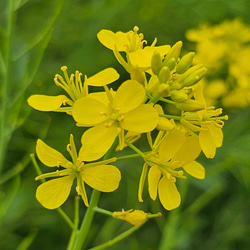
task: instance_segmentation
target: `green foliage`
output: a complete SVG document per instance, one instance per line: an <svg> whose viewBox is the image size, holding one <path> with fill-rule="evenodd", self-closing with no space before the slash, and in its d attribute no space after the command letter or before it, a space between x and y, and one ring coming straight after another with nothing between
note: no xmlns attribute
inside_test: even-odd
<svg viewBox="0 0 250 250"><path fill-rule="evenodd" d="M99 44L96 37L97 32L103 28L115 31L127 31L137 25L143 33L148 35L147 39L150 43L157 36L159 45L168 43L172 45L179 40L185 41L184 35L187 29L197 27L200 22L218 23L225 19L241 17L244 22L250 24L248 0L221 0L205 1L191 0L165 1L141 0L137 1L127 0L121 1L109 0L103 1L93 0L83 1L79 0L55 1L32 0L8 1L0 1L0 88L0 115L1 131L0 158L2 165L0 180L0 249L6 250L19 249L66 249L69 238L70 229L55 211L46 210L35 200L35 190L38 184L35 180L36 173L30 161L29 154L34 152L34 143L37 138L46 138L47 143L53 142L57 149L64 153L69 134L74 127L74 135L80 135L79 129L75 127L73 122L60 114L35 112L25 103L28 96L35 93L59 93L53 82L54 75L60 72L61 65L67 65L70 73L78 70L89 76L108 66L113 66L126 74L115 61L112 53ZM249 108L244 110L227 111L229 118L224 127L224 143L213 160L207 160L201 156L200 160L206 168L207 173L205 181L195 180L190 177L185 183L181 182L183 200L180 208L172 212L164 211L158 201L153 202L146 198L143 204L137 202L137 192L141 167L143 163L140 159L130 159L130 167L123 166L121 161L118 166L122 173L123 180L119 189L110 194L102 194L99 206L113 210L129 209L131 208L148 210L152 213L162 212L163 216L149 222L128 238L109 249L143 249L147 250L151 249L206 249L247 249L249 245L249 220L250 160L249 156L250 140ZM122 221L113 220L103 215L96 214L93 225L84 247L89 248L104 243L130 227ZM72 218L73 196L63 207L67 214ZM80 214L82 218L85 212L84 202L80 201ZM59 127L55 120L60 118L63 125Z"/></svg>

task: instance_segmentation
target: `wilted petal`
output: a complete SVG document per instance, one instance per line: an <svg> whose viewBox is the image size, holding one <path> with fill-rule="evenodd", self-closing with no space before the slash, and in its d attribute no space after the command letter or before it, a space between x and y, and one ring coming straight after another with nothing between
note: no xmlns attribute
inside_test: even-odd
<svg viewBox="0 0 250 250"><path fill-rule="evenodd" d="M159 181L161 176L161 172L158 167L159 166L154 166L150 168L148 175L148 188L151 199L155 200L157 197L157 193Z"/></svg>
<svg viewBox="0 0 250 250"><path fill-rule="evenodd" d="M187 173L196 178L200 179L204 179L205 177L205 168L199 163L195 161L192 162L188 164L183 166L183 168Z"/></svg>
<svg viewBox="0 0 250 250"><path fill-rule="evenodd" d="M111 165L97 165L99 166L90 167L85 169L81 172L81 176L84 182L85 182L91 187L97 190L104 192L111 192L117 189L118 188L121 177L120 171L115 166Z"/></svg>
<svg viewBox="0 0 250 250"><path fill-rule="evenodd" d="M67 176L65 177L61 177L56 179L50 180L38 186L36 193L36 197L37 199L45 208L50 209L54 209L59 207L65 202L68 197L71 190L71 187L73 183L74 177L72 176Z"/></svg>
<svg viewBox="0 0 250 250"><path fill-rule="evenodd" d="M119 75L115 69L111 68L108 68L103 70L91 77L86 79L85 82L85 84L93 86L103 86L111 83L115 81L119 78Z"/></svg>
<svg viewBox="0 0 250 250"><path fill-rule="evenodd" d="M126 113L138 107L144 100L146 94L143 86L135 80L127 80L118 88L117 92L113 101L113 107L115 108L119 108L119 112L122 113Z"/></svg>
<svg viewBox="0 0 250 250"><path fill-rule="evenodd" d="M41 140L39 138L37 141L36 148L36 152L38 157L43 164L49 167L61 166L66 168L67 167L69 166L70 161L69 161L58 151L49 146Z"/></svg>
<svg viewBox="0 0 250 250"><path fill-rule="evenodd" d="M109 149L112 145L118 133L117 132L117 128L113 125L107 127L103 124L101 124L89 129L85 132L84 133L81 139L82 145L82 146L79 152L79 156L82 161L93 161L98 159L104 155Z"/></svg>
<svg viewBox="0 0 250 250"><path fill-rule="evenodd" d="M181 202L181 198L179 192L176 187L175 183L174 183L170 181L164 176L160 181L158 191L159 189L159 198L161 203L164 207L165 209L170 210L177 208L180 204Z"/></svg>
<svg viewBox="0 0 250 250"><path fill-rule="evenodd" d="M33 108L40 111L57 111L61 106L63 104L68 103L66 102L71 100L64 95L53 96L41 95L32 95L27 100L29 105Z"/></svg>
<svg viewBox="0 0 250 250"><path fill-rule="evenodd" d="M124 115L124 120L120 122L121 127L129 131L140 133L143 133L152 131L157 126L159 118L157 111L149 104L142 104L137 108L131 111Z"/></svg>
<svg viewBox="0 0 250 250"><path fill-rule="evenodd" d="M80 126L93 126L102 122L107 119L106 115L109 111L108 107L102 102L92 98L88 97L84 97L79 99L78 99L73 106L72 115L75 120L79 125Z"/></svg>

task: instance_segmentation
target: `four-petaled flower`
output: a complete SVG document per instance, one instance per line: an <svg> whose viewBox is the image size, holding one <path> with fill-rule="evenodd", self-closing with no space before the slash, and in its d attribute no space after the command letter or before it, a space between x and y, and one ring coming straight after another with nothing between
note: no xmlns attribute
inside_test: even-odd
<svg viewBox="0 0 250 250"><path fill-rule="evenodd" d="M38 139L36 149L38 157L42 163L49 167L63 167L64 169L49 173L43 174L37 177L36 180L53 177L58 177L58 178L47 181L38 186L36 193L37 200L47 209L54 209L60 207L66 200L69 196L74 179L77 179L76 191L82 198L86 206L88 206L88 201L85 187L85 183L94 189L104 192L112 192L118 188L121 177L120 171L114 165L106 165L115 161L115 157L110 159L93 163L84 163L85 159L78 156L72 134L70 137L70 142L67 147L67 151L71 154L72 161L67 160L61 153L47 145L42 140Z"/></svg>
<svg viewBox="0 0 250 250"><path fill-rule="evenodd" d="M146 95L145 90L141 84L134 80L127 80L118 88L117 92L112 95L110 92L107 92L108 96L108 102L104 102L100 99L94 98L90 96L81 98L75 102L72 113L73 117L79 126L95 126L85 131L82 137L82 146L79 153L81 157L90 161L98 159L106 153L113 143L117 135L119 135L120 149L122 149L124 144L124 130L125 130L137 133L143 133L151 131L157 126L159 118L156 110L149 104L143 104Z"/></svg>

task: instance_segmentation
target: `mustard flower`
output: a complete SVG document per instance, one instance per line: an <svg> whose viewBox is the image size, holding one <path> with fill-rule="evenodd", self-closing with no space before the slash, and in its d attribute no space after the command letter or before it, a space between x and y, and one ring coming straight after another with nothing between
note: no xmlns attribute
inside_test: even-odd
<svg viewBox="0 0 250 250"><path fill-rule="evenodd" d="M151 65L151 59L154 51L158 51L162 58L166 55L170 48L170 46L168 45L159 46L155 46L157 39L156 38L150 46L143 46L148 43L144 38L143 34L141 33L138 34L139 29L136 25L133 30L125 33L120 31L115 33L111 32L113 31L102 29L97 35L100 42L106 47L113 51L119 63L130 73L131 73L133 66L137 66L144 71L149 70ZM126 61L122 56L119 52L126 52Z"/></svg>
<svg viewBox="0 0 250 250"><path fill-rule="evenodd" d="M184 132L175 128L174 130L168 133L164 137L164 132L160 131L153 145L151 145L152 151L145 156L145 162L140 180L138 195L139 202L142 202L142 192L147 173L148 173L148 189L151 199L155 200L157 197L157 192L159 195L159 199L161 203L166 210L171 210L177 208L181 202L181 197L176 185L176 178L185 178L183 175L183 169L189 174L196 178L203 179L205 176L205 171L203 166L194 160L199 156L201 151L197 136L186 136Z"/></svg>
<svg viewBox="0 0 250 250"><path fill-rule="evenodd" d="M36 147L37 156L43 164L49 167L62 167L64 169L49 173L43 174L37 177L36 180L45 178L58 177L47 181L38 186L36 193L37 200L47 209L54 209L60 207L67 199L70 193L74 180L77 179L76 191L82 198L86 206L88 206L88 200L85 188L85 183L95 189L104 192L111 192L118 188L121 177L120 171L115 166L106 164L116 161L114 157L110 159L93 163L84 163L85 159L79 156L78 156L72 135L70 135L70 142L67 146L67 150L72 158L72 162L64 157L61 153L47 145L42 140L38 139Z"/></svg>
<svg viewBox="0 0 250 250"><path fill-rule="evenodd" d="M216 152L216 148L222 147L223 138L223 134L222 129L224 125L223 120L227 120L229 116L220 116L222 113L222 108L215 109L214 107L206 107L205 101L203 93L203 88L201 83L196 88L195 95L195 99L200 102L204 103L205 109L195 112L183 112L181 120L180 120L183 125L191 134L195 132L199 133L199 142L202 150L207 158L214 158Z"/></svg>
<svg viewBox="0 0 250 250"><path fill-rule="evenodd" d="M119 136L119 141L120 149L122 149L124 144L124 130L130 131L136 133L143 133L151 131L157 126L159 118L156 110L149 104L143 104L145 97L145 90L141 84L134 80L127 80L120 86L114 96L106 88L109 102L105 103L103 101L96 98L86 97L81 98L75 102L72 113L73 117L77 123L78 126L86 126L93 127L84 132L82 139L82 146L79 153L84 159L92 160L96 160L106 153L113 143L118 134Z"/></svg>
<svg viewBox="0 0 250 250"><path fill-rule="evenodd" d="M88 96L88 86L101 86L106 85L115 81L119 78L119 75L114 68L108 68L88 78L85 74L85 78L83 84L81 78L82 74L77 71L69 77L67 72L67 68L68 67L64 66L60 68L62 69L64 76L64 78L58 74L56 74L54 80L55 84L63 89L69 96L63 95L52 96L42 95L33 95L28 98L28 104L35 109L42 111L47 111L66 112L67 114L71 114L73 103L78 99L84 96Z"/></svg>

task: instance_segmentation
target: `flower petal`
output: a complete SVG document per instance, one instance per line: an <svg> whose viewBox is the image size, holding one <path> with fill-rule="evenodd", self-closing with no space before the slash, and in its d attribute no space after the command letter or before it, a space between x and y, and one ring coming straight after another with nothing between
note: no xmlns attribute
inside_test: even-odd
<svg viewBox="0 0 250 250"><path fill-rule="evenodd" d="M88 97L84 97L79 99L78 99L73 106L72 115L75 120L79 125L80 126L93 126L98 124L106 120L106 116L105 116L109 111L108 107L102 102L92 98Z"/></svg>
<svg viewBox="0 0 250 250"><path fill-rule="evenodd" d="M68 176L64 177L60 177L56 179L50 180L38 186L36 193L36 197L37 199L42 205L43 206L48 209L54 209L59 207L65 202L68 197L71 190L71 187L73 183L74 177L75 176Z"/></svg>
<svg viewBox="0 0 250 250"><path fill-rule="evenodd" d="M119 87L113 101L113 107L115 108L119 108L119 112L123 114L128 112L136 108L141 104L143 103L145 96L146 95L145 90L142 85L135 80L127 80Z"/></svg>
<svg viewBox="0 0 250 250"><path fill-rule="evenodd" d="M115 69L111 68L108 68L103 70L91 77L86 79L85 82L85 84L93 86L103 86L111 83L115 81L119 78L119 75Z"/></svg>
<svg viewBox="0 0 250 250"><path fill-rule="evenodd" d="M126 130L138 133L143 133L151 131L157 126L159 119L159 117L157 111L149 104L142 104L140 106L124 115L124 119L120 122L120 126Z"/></svg>
<svg viewBox="0 0 250 250"><path fill-rule="evenodd" d="M161 176L161 172L158 167L159 166L154 166L150 168L148 175L148 188L149 194L151 198L151 199L155 200L157 197L157 192L159 181Z"/></svg>
<svg viewBox="0 0 250 250"><path fill-rule="evenodd" d="M85 182L91 187L97 190L104 192L111 192L117 189L119 185L119 183L121 179L121 174L119 170L119 169L112 165L97 165L99 166L90 167L85 169L81 172L81 176L84 182Z"/></svg>
<svg viewBox="0 0 250 250"><path fill-rule="evenodd" d="M199 142L202 150L207 158L214 158L216 151L216 146L212 136L210 132L210 130L206 129L208 130L204 130L200 131L199 136Z"/></svg>
<svg viewBox="0 0 250 250"><path fill-rule="evenodd" d="M158 189L159 191L159 198L161 203L164 207L165 209L170 210L177 208L180 204L181 203L181 199L180 194L176 187L175 183L172 182L167 179L165 176L160 180Z"/></svg>
<svg viewBox="0 0 250 250"><path fill-rule="evenodd" d="M36 149L37 155L41 162L45 165L49 167L61 166L65 168L67 168L70 164L71 166L71 162L68 160L58 151L49 146L41 140L39 139L37 140Z"/></svg>
<svg viewBox="0 0 250 250"><path fill-rule="evenodd" d="M185 164L187 164L195 160L199 155L201 151L201 146L200 148L199 140L198 136L194 135L192 136L190 136L186 137L184 142L182 146L174 156L173 159L174 162L175 160L183 162Z"/></svg>
<svg viewBox="0 0 250 250"><path fill-rule="evenodd" d="M79 152L79 156L82 161L93 161L98 159L104 155L109 149L112 145L118 133L117 132L117 128L113 125L107 127L103 124L101 124L89 129L85 132L84 133L81 139L82 145L82 146Z"/></svg>
<svg viewBox="0 0 250 250"><path fill-rule="evenodd" d="M172 159L174 155L179 151L185 140L185 136L184 133L179 130L175 129L167 134L167 135L163 140L159 148L159 156L161 161L167 162L171 159Z"/></svg>
<svg viewBox="0 0 250 250"><path fill-rule="evenodd" d="M195 161L192 162L184 166L183 167L183 168L187 173L196 178L200 179L204 179L205 177L205 168L199 163Z"/></svg>
<svg viewBox="0 0 250 250"><path fill-rule="evenodd" d="M109 49L114 50L116 45L118 51L126 51L127 47L126 46L126 41L127 41L126 37L126 33L120 32L115 33L109 30L102 29L97 35L98 40L106 47Z"/></svg>
<svg viewBox="0 0 250 250"><path fill-rule="evenodd" d="M64 95L53 96L41 95L32 95L27 100L29 105L33 108L40 111L57 111L61 106L61 105L66 103L69 99L69 98Z"/></svg>
<svg viewBox="0 0 250 250"><path fill-rule="evenodd" d="M207 126L213 139L215 143L216 147L220 147L222 146L223 138L223 133L221 128L219 127L217 127L213 124L209 125L211 126Z"/></svg>

